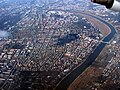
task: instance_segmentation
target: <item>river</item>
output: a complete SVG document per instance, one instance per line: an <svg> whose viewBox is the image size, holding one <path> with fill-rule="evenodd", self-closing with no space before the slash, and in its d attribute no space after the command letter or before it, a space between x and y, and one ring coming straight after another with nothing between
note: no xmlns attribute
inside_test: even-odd
<svg viewBox="0 0 120 90"><path fill-rule="evenodd" d="M95 16L83 13L84 14L92 17L93 18L94 18L100 21L106 25L111 29L111 32L102 40L103 42L100 43L96 48L93 53L91 53L85 61L78 67L74 70L67 76L62 80L56 88L56 90L67 90L67 89L74 80L83 72L94 62L100 53L106 45L106 43L102 43L104 42L108 42L113 38L116 33L117 33L115 29L112 25L105 21Z"/></svg>

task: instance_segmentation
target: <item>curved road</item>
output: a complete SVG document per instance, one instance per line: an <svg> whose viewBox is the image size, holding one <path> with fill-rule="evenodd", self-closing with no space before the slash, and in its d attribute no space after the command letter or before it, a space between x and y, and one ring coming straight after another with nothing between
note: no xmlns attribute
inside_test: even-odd
<svg viewBox="0 0 120 90"><path fill-rule="evenodd" d="M98 56L102 50L106 45L107 44L103 42L109 42L113 37L116 33L116 31L114 27L112 25L105 21L95 16L89 14L83 13L81 13L89 16L91 16L91 17L96 19L108 26L111 30L111 32L101 41L104 41L100 43L94 51L94 52L90 54L88 58L78 67L74 70L67 76L62 80L56 88L56 90L67 90L67 89L74 80L85 70L93 63Z"/></svg>

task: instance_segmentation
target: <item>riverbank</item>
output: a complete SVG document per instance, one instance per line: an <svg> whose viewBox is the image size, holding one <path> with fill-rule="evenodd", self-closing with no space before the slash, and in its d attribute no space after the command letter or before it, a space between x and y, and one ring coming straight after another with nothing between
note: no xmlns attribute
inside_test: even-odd
<svg viewBox="0 0 120 90"><path fill-rule="evenodd" d="M100 21L96 19L84 14L80 14L80 15L85 17L88 21L92 23L94 27L97 27L95 28L99 29L103 36L103 38L107 36L111 31L109 27Z"/></svg>
<svg viewBox="0 0 120 90"><path fill-rule="evenodd" d="M93 64L89 66L91 67L89 67L80 75L76 78L68 88L67 90L79 90L83 89L86 90L86 86L87 86L87 90L91 90L91 86L96 86L94 84L98 82L99 80L100 75L101 77L102 72L107 64L108 62L108 55L109 55L108 51L108 47L106 46L102 51L100 54L93 63Z"/></svg>

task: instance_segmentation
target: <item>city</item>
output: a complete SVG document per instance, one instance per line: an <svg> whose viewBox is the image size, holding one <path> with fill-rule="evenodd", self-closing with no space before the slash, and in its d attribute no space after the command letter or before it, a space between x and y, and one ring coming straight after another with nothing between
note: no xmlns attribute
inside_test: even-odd
<svg viewBox="0 0 120 90"><path fill-rule="evenodd" d="M69 87L65 83L67 89L70 90L119 90L120 86L120 50L120 44L119 40L120 28L120 16L119 12L116 12L108 10L102 6L94 4L87 0L1 0L0 3L0 48L0 90L62 90L58 87L63 84L60 83L65 81L64 79L70 76L77 68L81 67L85 62L89 60L89 57L93 55L97 49L101 44L105 44L98 57L94 59L93 63L86 67L84 71L78 76L74 72L76 79L67 81L70 83ZM115 28L113 37L107 42L106 39L113 32L110 27ZM60 87L64 90L65 90L65 87Z"/></svg>

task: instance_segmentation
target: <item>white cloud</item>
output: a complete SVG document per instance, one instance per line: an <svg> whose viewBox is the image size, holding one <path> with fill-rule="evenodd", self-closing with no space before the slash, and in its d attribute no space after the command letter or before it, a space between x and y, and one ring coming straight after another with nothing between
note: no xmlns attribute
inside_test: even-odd
<svg viewBox="0 0 120 90"><path fill-rule="evenodd" d="M0 38L5 38L9 36L9 33L6 31L0 31Z"/></svg>

